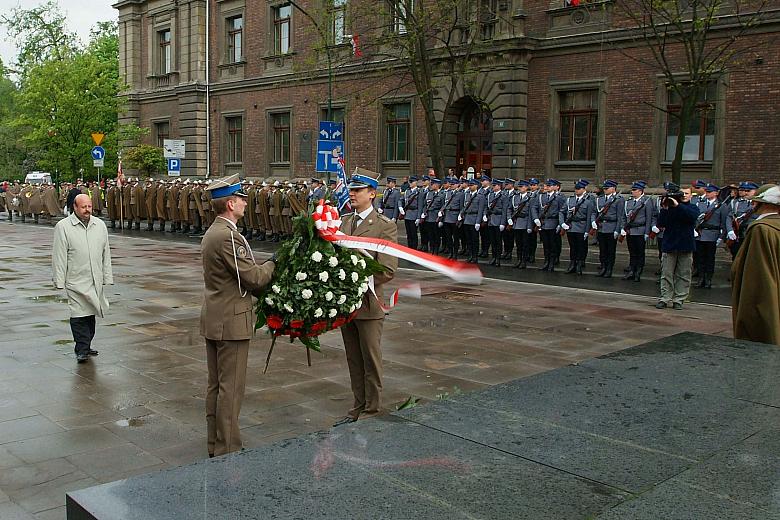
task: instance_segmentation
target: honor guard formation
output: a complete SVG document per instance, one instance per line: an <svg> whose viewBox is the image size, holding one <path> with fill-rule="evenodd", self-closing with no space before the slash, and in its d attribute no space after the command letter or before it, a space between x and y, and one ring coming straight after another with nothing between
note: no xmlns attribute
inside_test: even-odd
<svg viewBox="0 0 780 520"><path fill-rule="evenodd" d="M573 193L563 193L557 179L495 179L485 175L438 178L431 168L426 175L404 178L399 188L396 177L386 177L386 188L375 201L377 211L393 221L403 221L409 248L476 264L483 260L491 265L526 269L531 265L550 273L559 268L564 238L568 245L568 262L564 272L582 276L590 247L598 247L599 268L596 277L613 277L617 247L624 243L630 258L621 278L640 282L648 245L654 241L660 253L664 230L657 223L664 196L680 188L670 183L648 195L648 184L640 179L622 188L612 179L596 185L583 178L574 182ZM109 227L151 231L200 235L215 221L208 180L171 180L131 178L119 184L115 181L66 183L58 190L51 184L0 183L0 208L8 220L52 221L70 212L67 205L78 194L86 194L93 200L93 214L104 219ZM699 287L711 287L717 247L723 245L736 256L748 224L754 220L750 198L759 187L753 181L722 187L698 179L691 184L691 204L697 207L693 276L699 279ZM309 202L321 199L337 184L333 179L328 187L319 178L294 181L241 181L242 189L247 195L247 210L236 226L247 240L277 242L291 234L293 217L307 211Z"/></svg>

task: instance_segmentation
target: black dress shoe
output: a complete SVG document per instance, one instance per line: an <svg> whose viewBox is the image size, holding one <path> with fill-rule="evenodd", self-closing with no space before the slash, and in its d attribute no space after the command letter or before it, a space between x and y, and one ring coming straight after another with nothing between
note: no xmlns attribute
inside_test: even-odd
<svg viewBox="0 0 780 520"><path fill-rule="evenodd" d="M345 424L349 424L357 421L357 419L350 416L346 416L333 424L333 427L337 427Z"/></svg>
<svg viewBox="0 0 780 520"><path fill-rule="evenodd" d="M88 355L91 356L98 356L99 354L98 350L90 349L88 351Z"/></svg>
<svg viewBox="0 0 780 520"><path fill-rule="evenodd" d="M77 362L81 364L87 362L90 356L86 353L80 353L76 355Z"/></svg>

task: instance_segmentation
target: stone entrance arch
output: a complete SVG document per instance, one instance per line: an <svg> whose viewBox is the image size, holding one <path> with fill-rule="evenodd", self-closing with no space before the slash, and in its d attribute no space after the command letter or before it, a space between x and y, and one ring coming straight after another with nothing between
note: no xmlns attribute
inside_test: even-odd
<svg viewBox="0 0 780 520"><path fill-rule="evenodd" d="M484 170L489 176L493 169L493 115L489 107L484 103L471 96L466 96L453 103L447 117L449 133L444 138L454 156L455 173L459 175L469 167L473 167L477 173Z"/></svg>

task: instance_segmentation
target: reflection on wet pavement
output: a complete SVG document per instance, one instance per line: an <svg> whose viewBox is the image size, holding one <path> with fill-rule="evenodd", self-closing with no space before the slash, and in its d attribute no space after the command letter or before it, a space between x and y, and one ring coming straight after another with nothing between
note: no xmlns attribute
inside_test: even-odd
<svg viewBox="0 0 780 520"><path fill-rule="evenodd" d="M206 374L204 343L198 333L202 280L198 243L111 234L116 285L107 289L111 307L106 318L98 321L94 348L101 352L86 365L75 364L65 296L51 286L50 257L52 227L0 223L5 247L0 250L0 295L4 326L0 349L0 519L10 510L64 519L64 492L206 458L204 401ZM415 280L423 285L422 300L403 299L386 320L383 344L385 371L384 400L389 409L413 395L431 401L548 370L685 330L730 335L730 309L692 304L679 311L656 311L653 298L488 279L481 287L454 285L431 273L401 268L395 284ZM337 331L322 336L322 354L313 354L310 368L300 344L277 344L268 374L261 374L270 341L260 332L251 343L246 395L240 420L245 444L253 447L327 428L351 406L351 393L341 337Z"/></svg>

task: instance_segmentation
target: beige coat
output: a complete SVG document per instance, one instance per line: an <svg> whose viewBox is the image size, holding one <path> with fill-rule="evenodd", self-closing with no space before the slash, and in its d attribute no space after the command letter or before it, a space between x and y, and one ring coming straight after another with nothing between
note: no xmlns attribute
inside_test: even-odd
<svg viewBox="0 0 780 520"><path fill-rule="evenodd" d="M85 227L74 213L58 222L55 227L52 259L53 281L55 287L66 290L71 317L95 316L104 317L109 305L104 290L104 285L114 285L107 229L103 221L95 217L90 218L89 224Z"/></svg>
<svg viewBox="0 0 780 520"><path fill-rule="evenodd" d="M233 223L225 218L217 217L203 237L201 244L205 290L200 325L200 332L205 338L213 340L250 340L254 330L255 319L251 293L257 292L269 283L275 267L274 263L269 261L260 265L255 264L249 247Z"/></svg>

